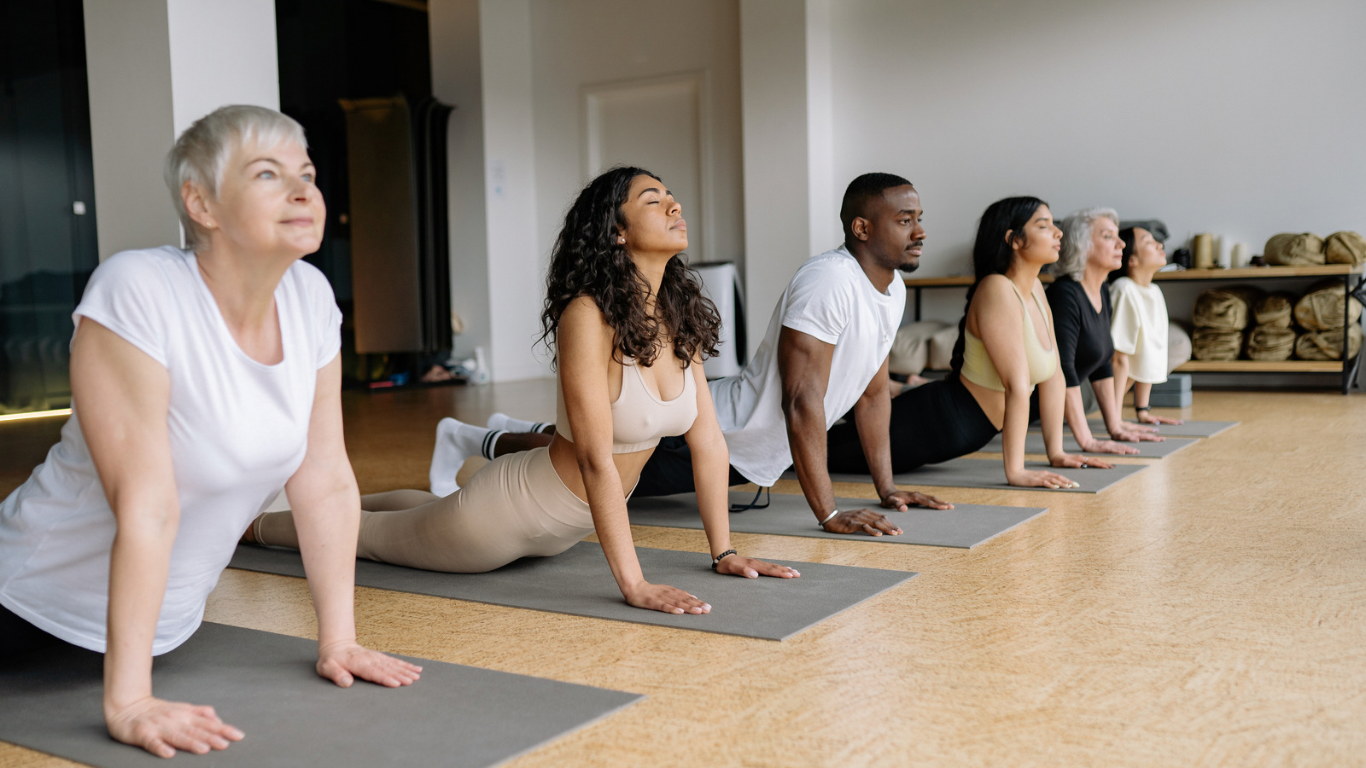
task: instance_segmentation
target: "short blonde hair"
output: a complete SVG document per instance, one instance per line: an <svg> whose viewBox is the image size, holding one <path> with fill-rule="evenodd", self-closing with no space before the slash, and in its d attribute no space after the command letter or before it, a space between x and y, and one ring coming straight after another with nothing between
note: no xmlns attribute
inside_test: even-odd
<svg viewBox="0 0 1366 768"><path fill-rule="evenodd" d="M191 181L216 196L221 183L225 164L233 149L252 142L273 146L288 140L307 148L303 127L295 120L275 110L253 105L230 105L221 107L196 121L182 133L166 157L164 177L183 228L187 246L192 249L202 244L197 224L190 218L180 192L185 182Z"/></svg>
<svg viewBox="0 0 1366 768"><path fill-rule="evenodd" d="M1065 275L1078 279L1085 270L1095 223L1101 218L1110 218L1118 227L1119 223L1118 212L1111 208L1095 207L1076 212L1062 220L1060 227L1063 233L1059 258L1051 270L1054 274Z"/></svg>

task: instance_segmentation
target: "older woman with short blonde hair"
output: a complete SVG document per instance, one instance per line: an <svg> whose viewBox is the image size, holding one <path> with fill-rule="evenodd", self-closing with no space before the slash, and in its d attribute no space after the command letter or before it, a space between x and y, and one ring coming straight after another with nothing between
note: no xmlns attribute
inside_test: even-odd
<svg viewBox="0 0 1366 768"><path fill-rule="evenodd" d="M1163 439L1152 434L1151 429L1122 421L1112 366L1114 348L1111 336L1111 298L1105 281L1110 272L1119 268L1124 245L1119 235L1119 218L1116 210L1096 207L1082 210L1061 221L1062 240L1059 258L1052 271L1057 277L1046 293L1053 312L1058 353L1066 387L1065 416L1074 437L1083 451L1119 454L1136 454L1138 449L1122 443ZM1082 380L1090 380L1111 440L1098 439L1092 434L1086 417L1081 391Z"/></svg>
<svg viewBox="0 0 1366 768"><path fill-rule="evenodd" d="M166 177L189 247L166 247L117 253L96 269L76 310L71 362L73 411L58 443L28 481L0 504L0 661L8 662L37 647L67 643L105 654L104 716L111 736L166 758L181 750L203 754L244 737L207 707L156 699L151 688L152 657L176 649L199 628L206 602L244 529L283 486L293 505L318 621L318 674L346 687L358 678L393 687L415 682L420 668L357 645L353 619L354 563L360 506L357 485L343 445L340 400L340 314L324 275L300 259L321 244L325 211L300 124L273 109L229 105L201 119L183 133L167 158Z"/></svg>

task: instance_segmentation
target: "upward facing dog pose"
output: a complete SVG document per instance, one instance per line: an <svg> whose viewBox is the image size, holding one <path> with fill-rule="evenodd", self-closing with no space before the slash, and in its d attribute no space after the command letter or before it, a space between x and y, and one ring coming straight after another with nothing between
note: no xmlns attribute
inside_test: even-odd
<svg viewBox="0 0 1366 768"><path fill-rule="evenodd" d="M1111 297L1106 285L1107 276L1122 265L1123 243L1119 235L1118 214L1112 209L1090 208L1071 215L1062 221L1063 236L1061 251L1055 270L1060 275L1046 292L1055 313L1058 349L1066 386L1065 418L1082 450L1118 454L1136 454L1139 449L1115 441L1161 441L1166 439L1153 435L1156 428L1123 422L1112 365L1114 346L1111 333ZM1099 440L1092 434L1086 417L1080 386L1084 378L1090 380L1111 440Z"/></svg>
<svg viewBox="0 0 1366 768"><path fill-rule="evenodd" d="M413 489L363 497L358 554L367 559L436 571L483 573L522 557L558 555L595 530L623 596L632 606L677 614L710 612L710 604L682 590L646 581L635 554L625 503L661 436L682 434L696 455L695 476L701 513L717 573L754 578L762 575L789 578L800 576L794 569L740 556L731 548L728 525L727 453L703 373L702 359L716 352L718 316L681 259L689 239L680 206L656 176L638 168L613 168L585 187L571 208L552 252L542 336L555 349L558 366L557 432L548 446L502 455L479 470L465 487L445 497ZM291 512L261 514L245 537L259 544L297 548L299 541Z"/></svg>
<svg viewBox="0 0 1366 768"><path fill-rule="evenodd" d="M826 430L852 408L857 430L867 436L867 461L883 507L904 511L910 504L946 509L952 506L922 493L898 490L893 482L888 450L889 350L904 309L905 289L895 270L916 268L923 235L919 194L905 178L876 172L858 177L847 188L841 208L845 245L807 260L792 279L774 311L765 339L741 374L709 383L730 456L729 485L751 482L769 487L793 464L817 524L829 532L880 536L902 532L885 514L866 509L838 510L827 468ZM464 456L480 452L488 456L547 436L534 433L545 426L512 420L499 414L490 427L534 432L526 435L503 434L447 420L444 445L439 443L432 470L433 488L450 483ZM699 453L694 439L666 438L642 469L636 496L654 496L694 491L712 493L699 482L713 458ZM726 467L718 465L719 493L724 493Z"/></svg>
<svg viewBox="0 0 1366 768"><path fill-rule="evenodd" d="M1154 275L1167 263L1164 244L1145 228L1131 227L1120 231L1119 235L1124 244L1121 267L1110 275L1109 291L1113 312L1111 335L1114 346L1113 362L1116 402L1121 403L1129 387L1133 387L1137 422L1144 424L1182 424L1182 420L1153 415L1149 405L1152 385L1166 381L1168 376L1168 347L1169 319L1163 293L1153 282Z"/></svg>
<svg viewBox="0 0 1366 768"><path fill-rule="evenodd" d="M1038 278L1041 267L1057 260L1061 235L1046 204L1037 198L1021 197L997 201L984 212L972 252L976 280L970 288L948 378L905 391L891 402L891 461L894 472L905 472L925 464L942 462L980 449L999 432L1004 432L1005 475L1010 485L1055 488L1075 486L1069 478L1047 470L1025 470L1024 441L1029 421L1031 394L1037 386L1048 456L1054 468L1110 468L1108 463L1062 451L1063 388L1049 307ZM835 472L867 473L860 448L860 431L845 423L830 431L830 468Z"/></svg>
<svg viewBox="0 0 1366 768"><path fill-rule="evenodd" d="M417 681L420 668L356 645L353 609L354 549L360 502L342 434L339 312L326 278L300 258L319 249L326 214L300 124L285 115L257 106L228 106L197 121L181 135L167 158L166 177L189 245L117 253L96 269L77 308L71 363L73 412L46 461L0 505L0 664L22 662L26 651L67 643L104 653L104 716L111 737L167 758L182 750L203 754L243 738L242 732L220 720L211 707L161 700L152 694L152 657L178 648L199 628L208 596L232 555L242 529L283 486L295 503L302 553L318 621L318 674L344 687L359 678L394 687Z"/></svg>

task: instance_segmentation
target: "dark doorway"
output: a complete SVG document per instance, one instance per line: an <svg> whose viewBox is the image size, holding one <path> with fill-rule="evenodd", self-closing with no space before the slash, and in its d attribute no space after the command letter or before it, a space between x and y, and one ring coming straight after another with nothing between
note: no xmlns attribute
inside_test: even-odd
<svg viewBox="0 0 1366 768"><path fill-rule="evenodd" d="M343 337L344 369L349 379L373 380L380 373L356 357L353 330L351 253L346 118L339 101L403 96L409 104L417 104L432 96L429 28L425 2L414 0L277 0L276 8L281 110L304 125L312 158L318 167L318 183L328 207L327 227L321 250L307 260L319 267L330 280L344 316ZM409 367L417 362L370 360L369 365Z"/></svg>

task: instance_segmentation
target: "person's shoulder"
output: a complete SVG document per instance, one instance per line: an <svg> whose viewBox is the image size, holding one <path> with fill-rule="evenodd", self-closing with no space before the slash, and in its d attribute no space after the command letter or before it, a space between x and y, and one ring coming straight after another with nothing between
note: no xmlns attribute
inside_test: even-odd
<svg viewBox="0 0 1366 768"><path fill-rule="evenodd" d="M792 280L793 284L815 284L831 288L856 286L858 279L864 276L856 261L842 245L840 247L808 258L799 268Z"/></svg>
<svg viewBox="0 0 1366 768"><path fill-rule="evenodd" d="M331 297L333 293L331 284L323 272L317 266L300 259L290 265L285 274L285 279L291 281L310 295L322 295Z"/></svg>
<svg viewBox="0 0 1366 768"><path fill-rule="evenodd" d="M130 289L142 293L168 288L176 281L191 278L187 265L187 252L171 246L158 248L121 251L104 260L95 270L91 277L91 285L107 288Z"/></svg>

